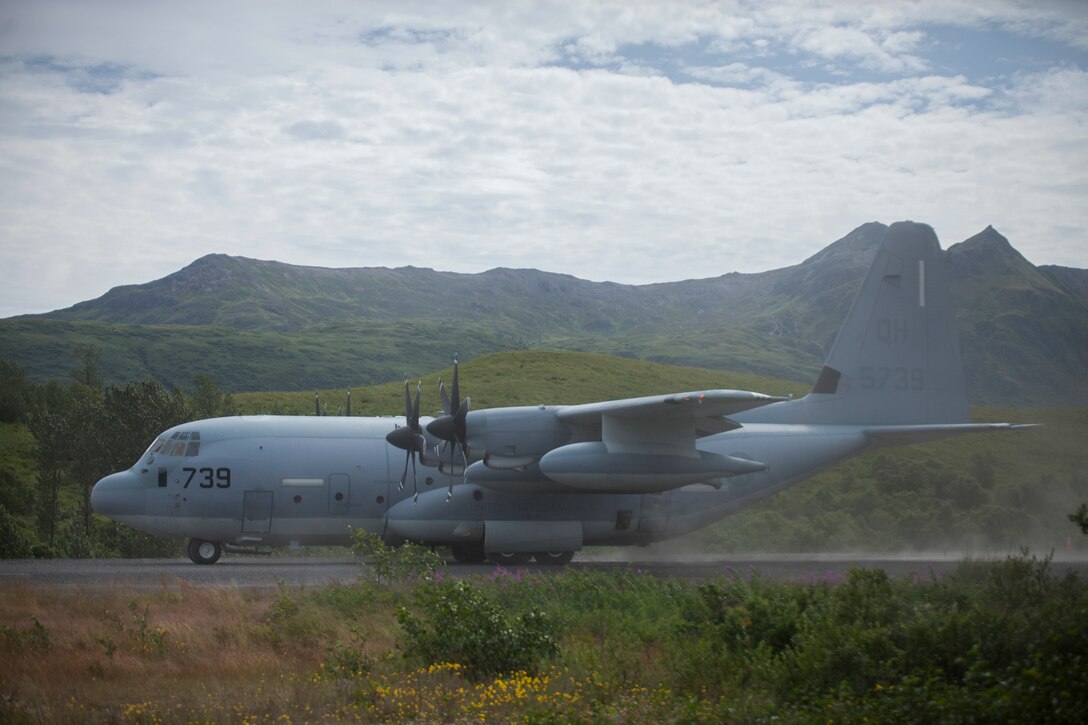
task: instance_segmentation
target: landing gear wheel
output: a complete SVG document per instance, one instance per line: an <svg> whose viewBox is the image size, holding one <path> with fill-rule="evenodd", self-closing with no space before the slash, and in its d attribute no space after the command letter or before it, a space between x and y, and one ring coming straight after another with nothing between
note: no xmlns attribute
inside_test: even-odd
<svg viewBox="0 0 1088 725"><path fill-rule="evenodd" d="M457 563L466 564L479 564L484 562L486 558L482 544L478 543L468 543L466 544L454 544L450 546L452 556Z"/></svg>
<svg viewBox="0 0 1088 725"><path fill-rule="evenodd" d="M219 559L223 549L219 543L194 538L189 541L188 548L188 556L195 564L213 564Z"/></svg>
<svg viewBox="0 0 1088 725"><path fill-rule="evenodd" d="M547 565L560 566L565 565L573 559L574 551L551 551L547 552L537 552L532 555L535 561L543 565Z"/></svg>
<svg viewBox="0 0 1088 725"><path fill-rule="evenodd" d="M527 563L533 555L527 552L491 552L487 554L487 559L496 564L507 566Z"/></svg>

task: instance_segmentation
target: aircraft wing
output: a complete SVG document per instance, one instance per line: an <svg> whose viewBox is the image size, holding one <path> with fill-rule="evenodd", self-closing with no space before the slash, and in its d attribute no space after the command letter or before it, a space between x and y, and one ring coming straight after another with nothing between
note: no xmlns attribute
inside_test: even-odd
<svg viewBox="0 0 1088 725"><path fill-rule="evenodd" d="M725 417L755 407L787 399L752 392L728 390L710 390L567 406L557 411L558 419L585 432L583 440L551 450L539 461L540 471L553 481L586 491L646 493L659 492L696 482L766 470L766 463L701 451L694 446L697 436L712 425L738 427Z"/></svg>
<svg viewBox="0 0 1088 725"><path fill-rule="evenodd" d="M592 425L600 421L603 415L627 419L652 418L660 420L671 419L690 419L727 417L749 409L790 399L753 392L732 390L706 390L566 406L558 411L558 417L563 421L577 425Z"/></svg>

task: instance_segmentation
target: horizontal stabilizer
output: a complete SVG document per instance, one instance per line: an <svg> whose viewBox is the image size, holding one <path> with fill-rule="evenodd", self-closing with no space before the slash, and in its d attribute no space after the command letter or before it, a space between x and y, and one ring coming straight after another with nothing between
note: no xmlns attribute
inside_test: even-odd
<svg viewBox="0 0 1088 725"><path fill-rule="evenodd" d="M873 427L865 430L865 434L873 441L874 445L887 446L919 443L967 433L1002 431L1016 430L1033 427L1038 424L981 423L977 424L966 423L961 424L909 425Z"/></svg>

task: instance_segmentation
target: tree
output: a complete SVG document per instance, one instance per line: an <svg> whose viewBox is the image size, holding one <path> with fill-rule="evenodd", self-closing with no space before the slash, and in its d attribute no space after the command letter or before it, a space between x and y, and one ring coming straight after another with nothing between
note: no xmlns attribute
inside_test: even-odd
<svg viewBox="0 0 1088 725"><path fill-rule="evenodd" d="M28 411L30 386L24 368L14 363L0 358L0 422L21 422L26 416Z"/></svg>
<svg viewBox="0 0 1088 725"><path fill-rule="evenodd" d="M72 455L69 444L72 435L68 416L63 412L53 412L44 407L31 417L30 429L37 442L38 468L36 507L38 532L51 552L55 549L57 532L60 515L60 488L67 479Z"/></svg>
<svg viewBox="0 0 1088 725"><path fill-rule="evenodd" d="M146 379L123 385L109 385L104 392L103 414L107 431L104 442L106 473L129 468L162 431L192 419L191 402L179 391L171 394L157 381Z"/></svg>
<svg viewBox="0 0 1088 725"><path fill-rule="evenodd" d="M194 375L195 388L191 399L194 416L199 419L211 418L225 416L234 415L235 411L233 399L231 395L222 391L210 376L203 374Z"/></svg>
<svg viewBox="0 0 1088 725"><path fill-rule="evenodd" d="M1069 520L1078 525L1083 533L1088 537L1088 503L1082 503L1076 512L1068 515Z"/></svg>
<svg viewBox="0 0 1088 725"><path fill-rule="evenodd" d="M77 383L98 391L101 387L102 383L99 373L100 351L95 345L85 344L87 345L77 345L74 349L74 353L81 366L71 372L72 379Z"/></svg>

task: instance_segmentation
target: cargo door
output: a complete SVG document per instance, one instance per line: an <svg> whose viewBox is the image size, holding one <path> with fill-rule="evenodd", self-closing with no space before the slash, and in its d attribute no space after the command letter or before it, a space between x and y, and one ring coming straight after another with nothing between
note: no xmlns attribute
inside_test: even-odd
<svg viewBox="0 0 1088 725"><path fill-rule="evenodd" d="M270 532L273 493L269 491L245 491L242 527L242 533L257 534L263 534Z"/></svg>

